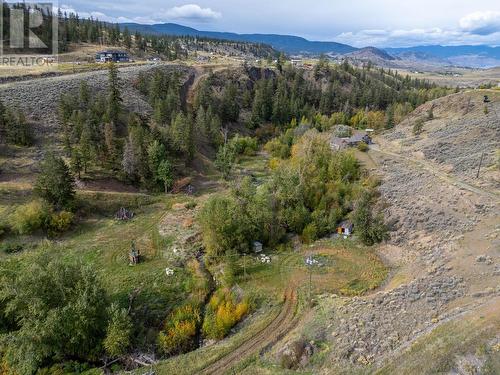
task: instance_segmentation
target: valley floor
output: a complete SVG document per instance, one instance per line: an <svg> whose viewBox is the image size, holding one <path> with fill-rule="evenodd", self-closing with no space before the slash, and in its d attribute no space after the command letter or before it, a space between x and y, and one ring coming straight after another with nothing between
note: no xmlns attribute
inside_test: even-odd
<svg viewBox="0 0 500 375"><path fill-rule="evenodd" d="M448 149L448 154L436 150L436 144L426 143L455 127L445 115L442 101L435 111L438 119L428 124L424 137L410 140L409 126L380 135L371 151L359 155L366 168L380 177L386 217L394 229L391 240L378 248L378 256L350 241L328 241L275 254L271 266L262 265L256 258L244 265L253 277L242 276L238 283L244 291L258 291L260 309L249 316L228 339L154 365L141 373L151 370L158 374L237 373L252 375L290 373L280 367L279 358L284 348L296 339L305 338L315 349L297 373L312 374L379 373L383 374L496 373L500 372L500 199L498 172L491 168L476 182L473 162L485 147L490 151L498 147L499 121L493 115L500 110L497 104L487 119L479 121L490 133L486 142L468 140L469 149ZM166 306L174 306L187 296L186 286L195 276L178 266L175 279L165 277L165 269L193 255L193 243L199 242L199 229L196 224L196 213L212 191L224 189L223 183L199 176L194 180L200 188L199 196L152 197L111 184L79 186L78 194L91 213L79 229L47 245L68 257L84 260L106 275L105 282L112 298L126 303L135 292L141 302L151 305L150 318L160 325L167 312ZM48 133L56 125L55 96L61 90L75 89L78 83L57 77L48 79L49 85L33 81L0 87L10 105L24 104L26 111L51 111L51 117L41 125L41 133ZM29 178L41 153L35 150L24 158L10 158L2 162L6 172L0 179L0 213L7 215L18 204L28 200L32 182ZM312 253L335 261L325 272L313 276L315 303L311 309L306 302L309 276L303 262L306 255ZM260 154L255 157L241 160L236 173L261 178L267 174L267 156ZM143 249L146 261L135 268L127 264L126 255L133 240ZM112 216L124 203L136 210L137 218L128 223L118 223ZM471 116L480 116L482 91L472 94L475 106ZM131 88L125 104L131 107L143 105ZM122 71L131 82L134 73L149 67L129 67ZM40 89L44 90L35 100L25 101L25 94ZM102 72L84 74L100 82L106 78ZM195 87L205 72L196 71L193 78ZM462 140L446 135L449 144L463 144ZM457 96L449 102L460 107L464 98ZM380 259L391 269L389 277ZM429 153L418 153L422 145ZM447 156L443 163L436 156ZM28 242L40 239L24 238Z"/></svg>

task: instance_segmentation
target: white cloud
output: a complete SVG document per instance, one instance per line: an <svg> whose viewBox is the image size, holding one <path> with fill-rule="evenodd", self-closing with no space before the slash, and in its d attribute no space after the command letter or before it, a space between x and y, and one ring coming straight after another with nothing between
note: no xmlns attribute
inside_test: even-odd
<svg viewBox="0 0 500 375"><path fill-rule="evenodd" d="M500 31L500 12L488 11L479 11L470 14L460 19L459 23L462 30L475 34L482 35L487 35L495 33Z"/></svg>
<svg viewBox="0 0 500 375"><path fill-rule="evenodd" d="M169 9L162 14L168 19L179 20L188 20L192 21L205 22L212 21L218 19L222 17L221 13L215 11L210 8L202 8L196 4L185 4L187 5L177 6Z"/></svg>
<svg viewBox="0 0 500 375"><path fill-rule="evenodd" d="M447 45L476 45L480 44L497 45L500 43L500 31L485 34L473 33L468 31L436 28L429 28L425 29L411 29L407 30L403 29L389 30L362 30L355 32L344 32L333 38L335 41L352 45L358 47L370 46L383 47L408 47L418 45L432 45L436 44Z"/></svg>
<svg viewBox="0 0 500 375"><path fill-rule="evenodd" d="M188 4L167 9L159 9L155 14L147 15L143 15L135 17L125 17L121 16L117 17L110 16L102 12L96 11L89 12L81 11L76 11L73 6L63 4L59 7L63 12L70 13L78 13L81 18L88 18L92 17L101 21L110 22L126 23L133 22L143 24L152 24L178 20L187 22L202 23L206 23L221 18L222 14L213 10L210 8L202 8L198 5L194 4Z"/></svg>

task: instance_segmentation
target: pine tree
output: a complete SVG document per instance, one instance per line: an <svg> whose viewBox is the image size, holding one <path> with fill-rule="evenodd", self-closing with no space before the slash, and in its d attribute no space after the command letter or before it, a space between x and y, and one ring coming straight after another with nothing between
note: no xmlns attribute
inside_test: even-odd
<svg viewBox="0 0 500 375"><path fill-rule="evenodd" d="M231 83L225 87L221 103L221 109L220 111L221 115L221 119L223 123L232 122L237 122L238 120L240 110L238 105L237 94L237 89L235 83Z"/></svg>
<svg viewBox="0 0 500 375"><path fill-rule="evenodd" d="M390 129L394 127L395 126L394 117L394 109L392 105L391 105L387 108L386 115L386 126L385 124L386 129Z"/></svg>
<svg viewBox="0 0 500 375"><path fill-rule="evenodd" d="M219 117L217 115L213 115L209 125L209 130L210 138L213 144L217 146L218 145L219 145L223 142L221 134L222 124Z"/></svg>
<svg viewBox="0 0 500 375"><path fill-rule="evenodd" d="M132 46L132 40L130 32L128 28L129 27L125 27L123 33L123 40L124 46L128 49L130 49Z"/></svg>
<svg viewBox="0 0 500 375"><path fill-rule="evenodd" d="M169 129L169 135L170 141L174 150L179 153L185 152L187 151L186 142L186 135L188 126L187 121L185 115L181 112L179 112L176 117L172 121L171 125Z"/></svg>
<svg viewBox="0 0 500 375"><path fill-rule="evenodd" d="M75 195L74 184L74 180L69 169L62 158L54 156L53 154L47 154L41 164L41 171L34 185L34 193L45 200L57 209L61 209L68 206L73 200Z"/></svg>
<svg viewBox="0 0 500 375"><path fill-rule="evenodd" d="M196 152L195 135L195 123L191 115L187 118L187 127L185 135L186 160L189 163L193 161Z"/></svg>
<svg viewBox="0 0 500 375"><path fill-rule="evenodd" d="M169 110L167 101L162 99L158 98L155 103L154 106L153 119L156 125L160 126L160 127L164 126L169 123L169 117L170 117L168 112Z"/></svg>
<svg viewBox="0 0 500 375"><path fill-rule="evenodd" d="M79 91L79 106L80 110L87 110L89 106L90 102L90 91L88 85L86 81L81 81Z"/></svg>
<svg viewBox="0 0 500 375"><path fill-rule="evenodd" d="M27 120L23 112L19 111L16 114L13 110L7 109L3 117L3 128L5 129L6 137L7 142L15 145L28 147L33 144L33 131L31 125Z"/></svg>
<svg viewBox="0 0 500 375"><path fill-rule="evenodd" d="M149 146L147 151L148 153L148 160L149 168L156 183L159 183L163 181L158 175L158 170L161 162L167 158L166 149L164 145L157 140L154 140Z"/></svg>
<svg viewBox="0 0 500 375"><path fill-rule="evenodd" d="M83 170L82 154L79 147L74 147L71 152L70 167L72 172L78 175L78 179L81 179L81 173Z"/></svg>
<svg viewBox="0 0 500 375"><path fill-rule="evenodd" d="M208 137L208 131L207 131L209 127L207 125L207 116L205 111L203 107L201 105L198 109L196 117L196 131L199 131L204 132Z"/></svg>
<svg viewBox="0 0 500 375"><path fill-rule="evenodd" d="M125 144L122 161L122 166L123 170L129 179L136 181L138 177L138 162L130 136Z"/></svg>
<svg viewBox="0 0 500 375"><path fill-rule="evenodd" d="M290 102L287 94L288 90L287 85L285 79L279 79L276 92L274 95L272 117L272 119L275 124L285 124L290 121L289 104Z"/></svg>
<svg viewBox="0 0 500 375"><path fill-rule="evenodd" d="M109 66L109 78L108 101L108 120L115 123L118 123L120 111L121 111L121 102L122 100L120 94L119 86L118 69L116 65L112 62Z"/></svg>
<svg viewBox="0 0 500 375"><path fill-rule="evenodd" d="M117 151L117 145L115 131L116 133L114 122L110 122L105 124L104 129L104 134L106 150L106 159L111 167L114 169L117 161L118 156Z"/></svg>
<svg viewBox="0 0 500 375"><path fill-rule="evenodd" d="M90 162L94 159L95 154L95 150L92 141L92 137L90 127L86 124L83 129L80 137L79 146L81 158L81 162L83 167L84 173L86 173Z"/></svg>

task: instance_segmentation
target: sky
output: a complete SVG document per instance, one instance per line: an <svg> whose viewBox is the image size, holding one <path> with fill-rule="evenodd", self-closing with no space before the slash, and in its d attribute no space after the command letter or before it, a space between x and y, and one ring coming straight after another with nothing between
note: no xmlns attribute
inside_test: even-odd
<svg viewBox="0 0 500 375"><path fill-rule="evenodd" d="M64 10L76 11L83 17L92 16L104 21L121 22L134 22L147 24L171 22L193 27L200 30L223 31L242 33L271 33L297 35L311 40L334 41L348 44L358 47L368 46L385 47L405 47L419 45L439 44L443 45L484 44L500 47L500 0L420 0L411 2L402 0L246 0L195 0L185 2L166 0L60 0L59 7Z"/></svg>

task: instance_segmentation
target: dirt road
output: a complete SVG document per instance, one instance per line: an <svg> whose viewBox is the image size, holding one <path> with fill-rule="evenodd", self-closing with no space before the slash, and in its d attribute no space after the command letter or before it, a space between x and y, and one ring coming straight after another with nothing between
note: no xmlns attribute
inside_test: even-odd
<svg viewBox="0 0 500 375"><path fill-rule="evenodd" d="M268 325L259 332L251 339L245 342L230 353L204 369L200 374L207 375L211 374L220 375L226 372L243 360L269 346L274 344L294 327L295 319L295 315L297 304L297 293L291 286L285 293L285 301L281 311L277 317Z"/></svg>

